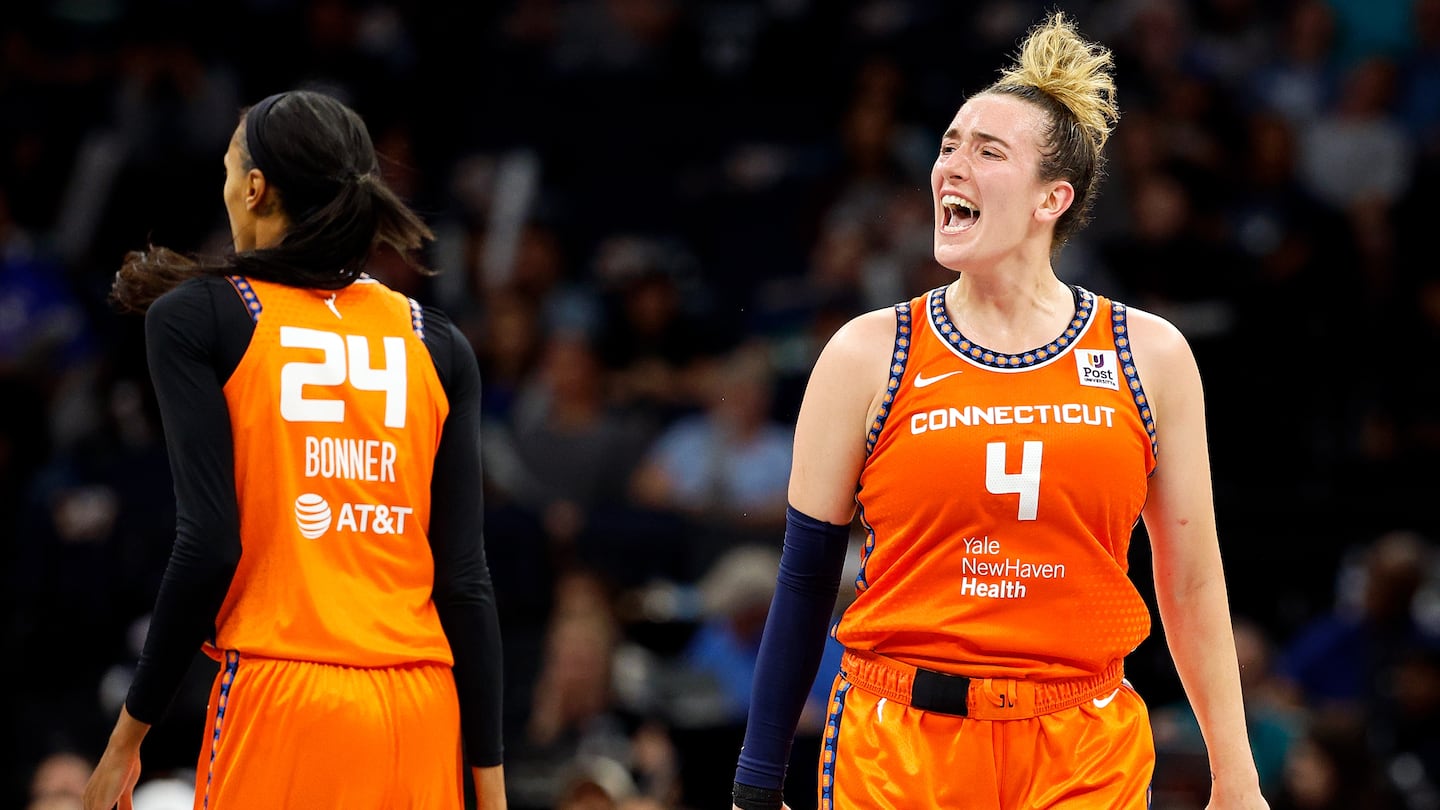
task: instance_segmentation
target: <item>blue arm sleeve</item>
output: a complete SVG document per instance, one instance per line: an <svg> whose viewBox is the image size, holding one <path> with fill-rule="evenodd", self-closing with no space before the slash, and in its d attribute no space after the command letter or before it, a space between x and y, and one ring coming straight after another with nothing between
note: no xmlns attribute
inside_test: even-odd
<svg viewBox="0 0 1440 810"><path fill-rule="evenodd" d="M775 593L769 612L758 657L746 731L736 773L737 784L770 790L782 789L795 731L823 654L827 628L833 611L848 545L848 527L825 523L791 508L787 508L784 544Z"/></svg>

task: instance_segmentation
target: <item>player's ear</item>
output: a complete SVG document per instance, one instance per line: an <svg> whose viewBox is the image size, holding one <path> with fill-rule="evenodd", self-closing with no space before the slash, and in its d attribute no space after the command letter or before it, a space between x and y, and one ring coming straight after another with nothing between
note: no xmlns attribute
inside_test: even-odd
<svg viewBox="0 0 1440 810"><path fill-rule="evenodd" d="M1075 191L1073 186L1069 181L1059 180L1050 185L1035 212L1035 217L1041 221L1050 222L1057 221L1073 203L1075 198Z"/></svg>
<svg viewBox="0 0 1440 810"><path fill-rule="evenodd" d="M274 210L277 203L275 189L269 185L262 171L257 168L252 168L247 172L244 182L245 194L244 198L247 211L257 214L267 214Z"/></svg>

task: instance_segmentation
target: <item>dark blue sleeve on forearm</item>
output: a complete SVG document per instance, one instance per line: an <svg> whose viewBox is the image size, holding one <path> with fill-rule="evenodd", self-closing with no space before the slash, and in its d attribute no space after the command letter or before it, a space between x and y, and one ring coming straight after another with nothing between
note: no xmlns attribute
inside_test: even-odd
<svg viewBox="0 0 1440 810"><path fill-rule="evenodd" d="M775 593L770 607L757 662L746 731L735 778L739 784L777 790L782 788L795 731L822 658L826 634L835 603L848 545L848 527L825 523L791 508L787 509L784 544Z"/></svg>

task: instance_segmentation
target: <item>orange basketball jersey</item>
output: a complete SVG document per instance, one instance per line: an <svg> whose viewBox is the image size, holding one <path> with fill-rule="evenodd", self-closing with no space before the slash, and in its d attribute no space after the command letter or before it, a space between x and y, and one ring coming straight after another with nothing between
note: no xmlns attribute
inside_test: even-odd
<svg viewBox="0 0 1440 810"><path fill-rule="evenodd" d="M1076 313L1064 333L1045 346L1016 355L993 352L967 340L949 320L942 287L896 308L897 334L886 405L871 427L857 499L867 533L855 599L836 628L836 636L847 648L874 651L920 667L969 676L1047 679L1081 677L1099 672L1134 649L1150 630L1148 609L1127 576L1129 538L1144 505L1156 450L1153 419L1130 355L1124 306L1075 287Z"/></svg>
<svg viewBox="0 0 1440 810"><path fill-rule="evenodd" d="M235 277L233 281L257 323L248 349L225 387L233 433L242 554L237 571L218 618L215 647L251 655L367 667L423 661L453 664L451 653L432 602L433 560L427 534L433 461L449 406L424 340L420 305L366 277L338 291L309 290Z"/></svg>

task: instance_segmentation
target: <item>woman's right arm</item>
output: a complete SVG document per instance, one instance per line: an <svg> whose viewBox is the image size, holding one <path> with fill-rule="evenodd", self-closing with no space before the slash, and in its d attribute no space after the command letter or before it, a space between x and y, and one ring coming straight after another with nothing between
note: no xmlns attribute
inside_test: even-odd
<svg viewBox="0 0 1440 810"><path fill-rule="evenodd" d="M732 800L741 810L767 810L780 807L784 776L796 727L822 656L826 632L837 596L855 505L855 491L866 453L866 435L885 394L896 323L892 308L866 314L849 322L832 337L812 371L796 426L784 546L777 582L759 653L744 744L740 754Z"/></svg>
<svg viewBox="0 0 1440 810"><path fill-rule="evenodd" d="M817 361L807 386L795 429L794 452L788 492L789 504L803 513L829 523L848 526L854 516L856 487L865 458L867 431L881 409L889 378L896 333L895 311L889 308L868 313L852 320L835 333Z"/></svg>

